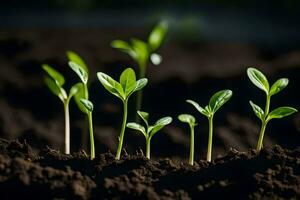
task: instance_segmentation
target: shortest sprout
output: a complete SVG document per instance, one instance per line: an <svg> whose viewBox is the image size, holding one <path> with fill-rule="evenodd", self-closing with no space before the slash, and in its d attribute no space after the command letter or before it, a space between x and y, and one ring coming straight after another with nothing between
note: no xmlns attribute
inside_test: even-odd
<svg viewBox="0 0 300 200"><path fill-rule="evenodd" d="M137 111L138 114L144 122L146 126L145 127L135 122L127 123L127 127L132 129L140 131L145 137L146 139L146 156L149 160L150 158L150 145L151 139L155 133L156 133L164 127L172 122L172 118L170 117L164 117L160 119L153 125L149 125L148 121L149 119L149 114L146 112L141 111Z"/></svg>
<svg viewBox="0 0 300 200"><path fill-rule="evenodd" d="M194 128L197 124L196 125L195 119L192 115L186 114L182 114L178 116L178 119L182 122L187 123L189 124L191 133L190 138L190 149L189 164L192 165L194 164Z"/></svg>
<svg viewBox="0 0 300 200"><path fill-rule="evenodd" d="M94 143L93 126L93 121L92 114L94 107L92 102L86 99L82 99L84 98L80 99L80 101L87 111L87 114L89 122L89 126L90 140L90 154L92 161L95 157L95 147Z"/></svg>

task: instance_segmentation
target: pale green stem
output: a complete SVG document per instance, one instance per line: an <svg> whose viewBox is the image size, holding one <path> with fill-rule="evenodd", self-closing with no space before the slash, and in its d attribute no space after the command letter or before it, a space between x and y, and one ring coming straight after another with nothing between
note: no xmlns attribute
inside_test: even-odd
<svg viewBox="0 0 300 200"><path fill-rule="evenodd" d="M92 161L95 157L95 147L94 142L93 127L93 123L92 112L88 112L89 129L90 137L90 154Z"/></svg>
<svg viewBox="0 0 300 200"><path fill-rule="evenodd" d="M209 119L209 133L208 142L207 157L207 161L210 162L211 162L212 151L212 147L213 133L213 116L211 116L207 119Z"/></svg>
<svg viewBox="0 0 300 200"><path fill-rule="evenodd" d="M264 119L262 121L262 125L260 131L259 137L256 150L259 152L262 148L263 147L263 143L264 135L267 123L267 121L266 120L269 113L270 105L270 100L271 96L269 95L267 95L266 102L265 110L264 115Z"/></svg>
<svg viewBox="0 0 300 200"><path fill-rule="evenodd" d="M150 159L150 147L151 139L149 136L146 140L146 158Z"/></svg>
<svg viewBox="0 0 300 200"><path fill-rule="evenodd" d="M121 155L122 148L124 136L126 125L127 118L127 114L128 100L126 99L123 103L123 121L120 134L119 138L119 142L117 151L116 156L116 160L119 160Z"/></svg>
<svg viewBox="0 0 300 200"><path fill-rule="evenodd" d="M82 135L82 139L81 144L83 148L86 148L87 146L88 141L87 143L88 136L87 138L88 130L88 129L90 125L86 126L84 126L82 132L83 130ZM84 98L88 100L89 100L89 98L88 85L83 83L84 87L83 90L84 88ZM85 119L85 123L89 123L89 119L87 118L89 118L88 113L86 113L85 117L84 121Z"/></svg>
<svg viewBox="0 0 300 200"><path fill-rule="evenodd" d="M189 164L192 165L194 164L194 125L190 125L191 134L190 137L190 153L189 160Z"/></svg>
<svg viewBox="0 0 300 200"><path fill-rule="evenodd" d="M65 146L64 146L65 148L65 152L63 153L68 154L70 154L70 123L69 106L69 102L68 100L64 102L64 107L65 123L65 142L64 140Z"/></svg>

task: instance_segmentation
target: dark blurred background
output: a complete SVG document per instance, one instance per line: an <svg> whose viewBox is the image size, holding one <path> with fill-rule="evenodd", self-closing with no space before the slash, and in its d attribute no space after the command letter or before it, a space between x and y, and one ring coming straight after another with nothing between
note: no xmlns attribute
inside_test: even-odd
<svg viewBox="0 0 300 200"><path fill-rule="evenodd" d="M154 157L179 157L185 159L188 155L189 136L188 127L177 120L177 114L190 113L196 117L199 124L196 130L196 159L204 158L207 141L207 120L186 103L185 99L194 99L202 105L206 105L211 95L216 91L227 88L233 90L234 96L217 114L215 119L214 156L224 154L232 147L243 151L256 146L260 124L249 106L249 99L264 107L264 93L251 84L246 75L247 66L255 66L264 72L272 82L281 77L289 77L290 85L282 92L271 99L271 108L287 105L293 106L299 109L300 39L300 2L296 0L268 0L264 1L252 0L205 0L201 1L191 0L125 0L121 1L111 0L46 0L42 1L34 0L21 1L11 0L1 2L0 13L0 137L11 139L17 138L25 140L37 149L47 145L62 150L64 129L63 108L60 101L48 91L43 82L44 75L40 64L48 63L63 73L67 80L66 88L79 81L76 76L67 66L66 50L73 50L83 57L91 69L91 98L95 105L95 123L96 151L100 153L108 150L115 151L117 144L117 137L122 117L122 107L120 101L106 92L96 79L96 71L103 71L117 79L125 67L131 66L136 69L136 64L126 55L110 47L110 42L115 39L128 39L135 37L146 40L150 31L156 23L163 19L170 23L170 28L165 41L159 52L163 57L163 63L159 66L148 65L148 75L150 82L144 92L143 109L149 112L152 123L161 116L171 115L174 119L174 123L155 136L152 141L152 153ZM285 119L272 121L267 128L265 139L265 146L279 144L287 148L294 148L300 145L300 115L296 114ZM82 131L85 126L83 116L72 101L71 110L72 127L71 140L72 151L77 150L82 147L86 149L85 140ZM128 130L125 137L126 152L133 153L140 148L144 149L144 137ZM134 98L131 98L129 121L135 119Z"/></svg>

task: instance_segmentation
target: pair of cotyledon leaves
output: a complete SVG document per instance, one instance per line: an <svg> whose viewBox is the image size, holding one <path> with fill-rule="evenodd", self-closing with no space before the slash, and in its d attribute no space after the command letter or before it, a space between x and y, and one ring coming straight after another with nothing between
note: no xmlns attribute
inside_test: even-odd
<svg viewBox="0 0 300 200"><path fill-rule="evenodd" d="M122 100L123 102L129 100L127 99L131 96L130 95L146 86L147 82L148 82L147 78L143 78L138 80L136 80L136 76L134 70L131 68L126 68L122 73L120 77L119 82L115 80L107 74L100 72L97 73L97 77L104 87L107 90L112 94L116 96Z"/></svg>
<svg viewBox="0 0 300 200"><path fill-rule="evenodd" d="M112 47L120 50L126 53L136 61L141 66L144 64L149 57L154 65L159 65L161 62L162 58L159 54L153 53L153 52L157 50L161 44L164 38L168 28L168 24L164 21L160 23L153 29L148 38L148 42L147 43L141 40L135 38L131 39L131 42L129 43L122 40L114 40L111 44Z"/></svg>
<svg viewBox="0 0 300 200"><path fill-rule="evenodd" d="M289 81L287 78L281 78L279 79L270 87L269 83L266 77L263 73L258 70L254 68L248 68L247 70L247 74L252 83L260 89L264 91L269 98L274 95L280 92L281 91L288 85ZM278 118L282 118L286 116L290 115L298 111L294 108L286 106L277 108L272 111L266 116L266 115L262 109L257 105L251 101L250 100L250 104L254 112L259 119L266 122L270 121L271 119Z"/></svg>
<svg viewBox="0 0 300 200"><path fill-rule="evenodd" d="M209 102L209 104L203 108L199 104L192 100L187 100L187 102L194 106L199 112L209 118L213 116L216 111L220 108L231 98L233 93L232 92L231 90L221 90L213 95L210 99ZM186 119L183 120L187 122L194 119L191 118L186 116L185 116Z"/></svg>
<svg viewBox="0 0 300 200"><path fill-rule="evenodd" d="M156 133L164 127L172 122L172 118L170 117L164 117L156 121L154 125L149 125L148 120L149 122L149 113L141 111L137 111L138 114L144 122L146 126L147 127L145 127L135 122L127 123L127 127L132 129L140 131L145 137L146 139L150 138L151 139L155 133Z"/></svg>

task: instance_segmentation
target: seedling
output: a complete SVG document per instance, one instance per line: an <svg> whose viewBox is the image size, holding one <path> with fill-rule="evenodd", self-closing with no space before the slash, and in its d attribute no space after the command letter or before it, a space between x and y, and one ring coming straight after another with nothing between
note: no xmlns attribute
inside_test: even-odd
<svg viewBox="0 0 300 200"><path fill-rule="evenodd" d="M146 156L149 160L150 158L150 146L151 140L155 133L156 133L164 127L172 122L172 118L170 117L164 117L160 119L153 125L149 125L148 121L149 119L149 114L146 112L141 111L137 111L138 114L144 122L146 126L145 127L137 123L133 122L127 124L127 127L132 129L140 131L145 137L146 141Z"/></svg>
<svg viewBox="0 0 300 200"><path fill-rule="evenodd" d="M197 124L196 125L195 119L192 115L186 114L182 114L178 116L178 118L181 122L188 123L190 128L190 149L189 164L192 165L194 164L194 128Z"/></svg>
<svg viewBox="0 0 300 200"><path fill-rule="evenodd" d="M141 78L143 79L136 80L136 76L134 70L130 68L126 68L121 74L119 82L116 81L112 78L104 73L100 72L97 73L98 78L101 83L104 87L107 90L112 94L116 96L122 100L123 104L123 121L119 138L119 142L117 151L116 155L116 159L119 160L120 158L123 142L126 125L127 119L127 115L128 101L130 96L135 92L140 90L145 87L148 81L146 78Z"/></svg>
<svg viewBox="0 0 300 200"><path fill-rule="evenodd" d="M112 47L118 49L123 52L127 53L137 64L139 69L138 79L145 78L147 70L147 66L150 59L154 65L158 65L161 63L162 59L161 55L155 53L162 43L165 37L168 27L167 21L163 21L156 25L150 34L147 42L134 38L131 39L130 43L122 40L114 40L111 44ZM137 92L136 110L141 110L142 102L142 91Z"/></svg>
<svg viewBox="0 0 300 200"><path fill-rule="evenodd" d="M271 87L270 89L269 84L269 83L266 77L263 73L258 70L254 68L248 68L247 70L247 74L251 82L260 89L264 91L266 94L266 101L265 110L262 109L257 105L251 101L250 100L250 104L256 116L260 119L262 123L256 150L259 152L262 149L263 145L263 140L266 127L268 123L271 119L282 118L290 115L298 111L294 108L286 106L277 108L270 112L269 113L270 107L270 101L272 96L280 92L281 91L288 85L289 81L287 78L281 78L276 81Z"/></svg>
<svg viewBox="0 0 300 200"><path fill-rule="evenodd" d="M94 156L95 148L93 136L93 127L92 112L89 108L93 107L91 102L89 100L88 83L89 75L89 71L87 66L83 60L80 56L73 52L69 51L67 54L70 61L69 60L69 65L72 70L77 74L81 81L80 87L78 92L75 96L75 100L78 106L82 112L86 114L88 120L88 124L90 137L90 148L92 154L93 152L93 156L91 153L91 157L93 160Z"/></svg>
<svg viewBox="0 0 300 200"><path fill-rule="evenodd" d="M214 115L218 109L222 107L232 96L232 91L230 90L223 90L216 93L210 98L209 105L205 106L205 108L203 108L197 103L191 100L187 100L187 102L193 105L199 112L207 117L209 122L209 135L208 142L207 157L207 161L210 162L211 162L212 147L213 133L213 119Z"/></svg>
<svg viewBox="0 0 300 200"><path fill-rule="evenodd" d="M80 83L73 86L72 86L68 95L63 87L65 80L64 76L54 69L48 65L44 64L42 67L47 73L49 75L45 77L45 82L48 87L52 92L54 94L59 97L59 98L62 102L64 106L65 124L65 148L64 150L65 154L70 154L70 124L69 107L69 103L72 97L77 94L78 90L79 92Z"/></svg>
<svg viewBox="0 0 300 200"><path fill-rule="evenodd" d="M95 148L94 143L93 126L93 122L92 113L94 108L93 103L86 99L82 99L80 100L82 104L85 108L86 108L88 116L89 124L90 140L90 148L91 146L90 151L91 159L94 159L95 157Z"/></svg>

